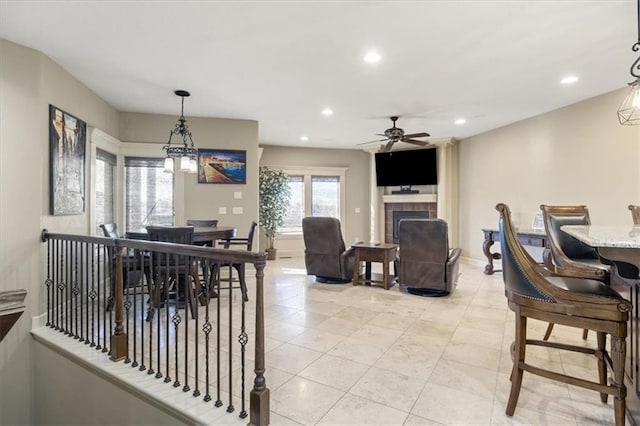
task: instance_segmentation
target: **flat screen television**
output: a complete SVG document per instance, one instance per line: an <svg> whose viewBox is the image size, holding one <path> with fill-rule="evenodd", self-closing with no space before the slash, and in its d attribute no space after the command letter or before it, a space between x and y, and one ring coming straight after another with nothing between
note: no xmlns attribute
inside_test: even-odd
<svg viewBox="0 0 640 426"><path fill-rule="evenodd" d="M388 186L437 185L437 161L436 148L429 149L409 150L397 151L375 154L376 172L377 187Z"/></svg>

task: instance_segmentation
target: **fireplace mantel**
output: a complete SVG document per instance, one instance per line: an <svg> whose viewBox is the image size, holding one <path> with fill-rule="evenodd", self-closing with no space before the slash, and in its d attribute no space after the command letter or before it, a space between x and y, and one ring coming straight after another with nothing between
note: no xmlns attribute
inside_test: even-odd
<svg viewBox="0 0 640 426"><path fill-rule="evenodd" d="M383 203L437 203L437 194L396 194L394 195L383 195L382 197Z"/></svg>

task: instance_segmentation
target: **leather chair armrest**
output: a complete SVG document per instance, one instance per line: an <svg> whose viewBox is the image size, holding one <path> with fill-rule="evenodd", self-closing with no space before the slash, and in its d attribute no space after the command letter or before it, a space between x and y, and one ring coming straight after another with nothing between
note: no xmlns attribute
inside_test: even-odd
<svg viewBox="0 0 640 426"><path fill-rule="evenodd" d="M459 262L461 254L461 249L459 248L450 249L449 256L446 263L446 279L449 288L457 283L459 272Z"/></svg>
<svg viewBox="0 0 640 426"><path fill-rule="evenodd" d="M458 261L460 257L461 253L461 249L459 248L455 248L450 250L449 255L447 261L447 263L453 263Z"/></svg>
<svg viewBox="0 0 640 426"><path fill-rule="evenodd" d="M353 276L353 272L355 261L355 249L352 247L347 248L340 256L341 265L342 271L342 278L349 279Z"/></svg>

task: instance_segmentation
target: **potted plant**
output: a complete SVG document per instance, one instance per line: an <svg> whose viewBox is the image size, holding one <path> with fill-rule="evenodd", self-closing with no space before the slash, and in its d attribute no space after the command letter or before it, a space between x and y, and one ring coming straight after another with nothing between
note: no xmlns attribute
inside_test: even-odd
<svg viewBox="0 0 640 426"><path fill-rule="evenodd" d="M283 225L286 213L289 206L290 192L288 181L288 175L282 170L269 168L265 166L261 166L259 170L259 223L267 239L267 260L273 260L276 256L276 251L274 244L277 229Z"/></svg>

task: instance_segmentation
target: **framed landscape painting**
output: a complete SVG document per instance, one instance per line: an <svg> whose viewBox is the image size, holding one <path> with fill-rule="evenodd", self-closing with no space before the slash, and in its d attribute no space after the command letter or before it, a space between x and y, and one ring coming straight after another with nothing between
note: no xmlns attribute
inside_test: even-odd
<svg viewBox="0 0 640 426"><path fill-rule="evenodd" d="M198 183L224 184L246 184L246 151L242 150L201 149L198 149Z"/></svg>
<svg viewBox="0 0 640 426"><path fill-rule="evenodd" d="M55 215L71 215L82 214L85 209L85 161L86 139L86 123L70 114L50 104L49 109L50 168L50 214Z"/></svg>

